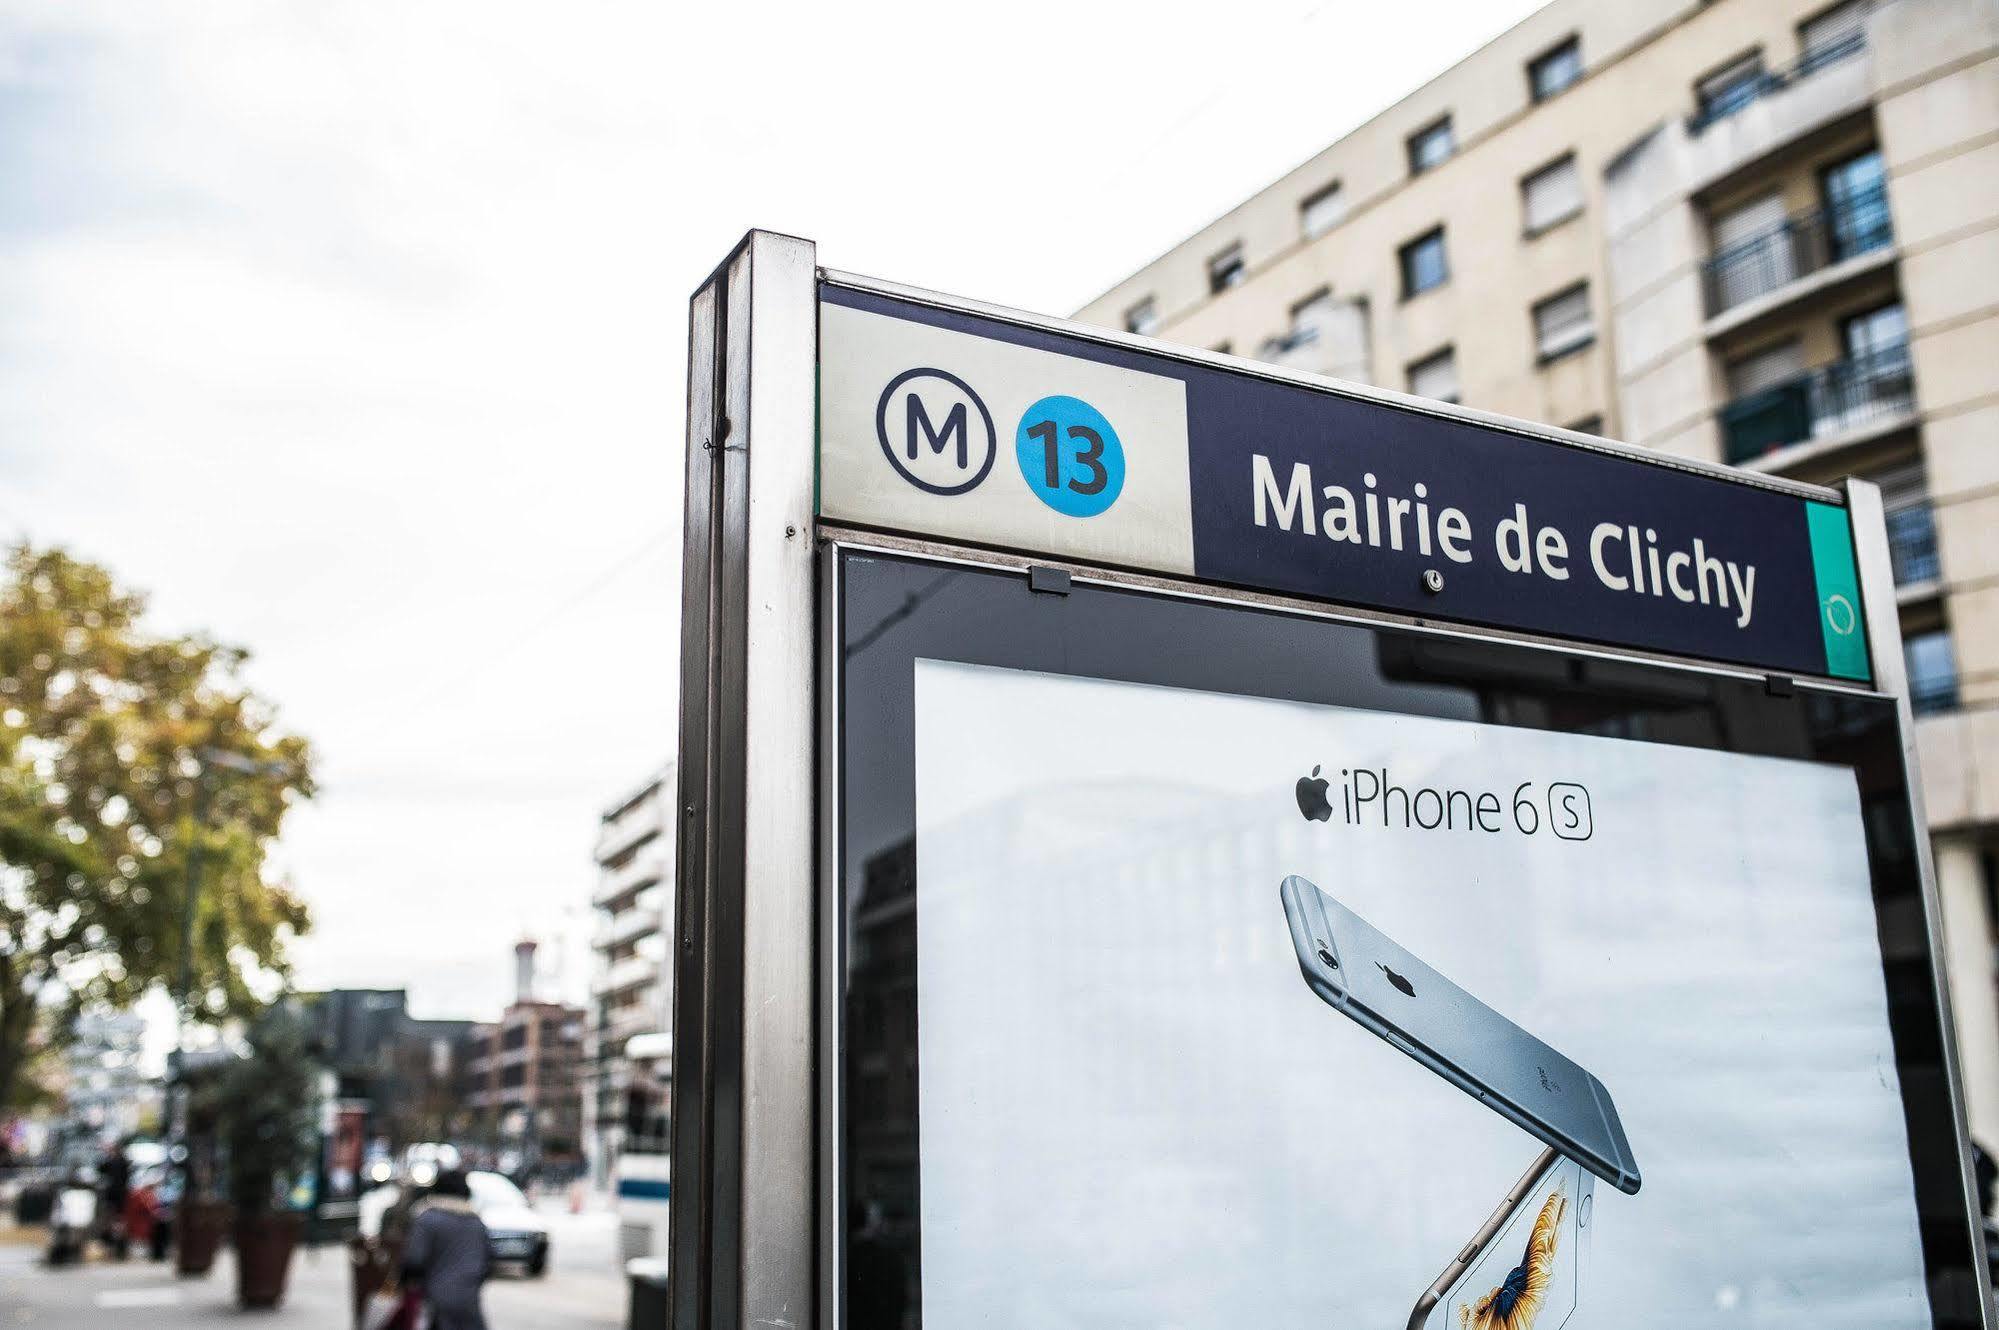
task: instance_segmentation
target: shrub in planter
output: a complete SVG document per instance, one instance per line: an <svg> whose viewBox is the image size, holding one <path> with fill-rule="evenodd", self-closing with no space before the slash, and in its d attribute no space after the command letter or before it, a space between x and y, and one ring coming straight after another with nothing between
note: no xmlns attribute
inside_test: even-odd
<svg viewBox="0 0 1999 1330"><path fill-rule="evenodd" d="M291 1256L301 1227L298 1216L285 1207L284 1189L313 1163L317 1146L315 1106L318 1070L301 1021L282 1006L271 1009L250 1031L248 1056L224 1068L207 1091L213 1096L205 1106L212 1113L227 1179L226 1193L234 1212L232 1236L236 1252L239 1303L246 1308L277 1306L282 1303Z"/></svg>
<svg viewBox="0 0 1999 1330"><path fill-rule="evenodd" d="M190 1196L179 1205L173 1222L177 1273L184 1276L202 1276L208 1274L220 1249L229 1218L227 1206L212 1200Z"/></svg>

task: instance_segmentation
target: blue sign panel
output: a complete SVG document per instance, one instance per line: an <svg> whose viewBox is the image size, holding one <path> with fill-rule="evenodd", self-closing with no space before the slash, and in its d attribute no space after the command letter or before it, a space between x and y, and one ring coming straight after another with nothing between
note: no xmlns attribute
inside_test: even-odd
<svg viewBox="0 0 1999 1330"><path fill-rule="evenodd" d="M1163 572L1312 599L1798 673L1866 680L1869 675L1847 515L1841 507L1709 471L1551 440L1532 432L1098 341L827 283L821 287L821 514L833 519ZM1014 426L1015 467L992 467L996 422Z"/></svg>

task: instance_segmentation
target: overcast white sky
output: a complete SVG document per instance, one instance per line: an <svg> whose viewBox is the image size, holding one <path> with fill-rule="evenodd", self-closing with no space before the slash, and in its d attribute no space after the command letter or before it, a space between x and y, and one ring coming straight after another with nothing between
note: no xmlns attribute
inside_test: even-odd
<svg viewBox="0 0 1999 1330"><path fill-rule="evenodd" d="M582 996L596 814L672 755L685 298L745 229L758 225L814 238L825 263L1054 314L1067 312L1537 7L1522 0L1242 0L1202 7L1017 0L1004 4L529 4L250 0L237 4L0 0L0 536L66 544L152 592L159 628L205 629L254 649L253 679L320 748L324 793L289 828L277 858L315 907L318 928L297 949L303 983L409 987L421 1015L491 1016L508 997L511 943L525 931L549 943L551 990Z"/></svg>

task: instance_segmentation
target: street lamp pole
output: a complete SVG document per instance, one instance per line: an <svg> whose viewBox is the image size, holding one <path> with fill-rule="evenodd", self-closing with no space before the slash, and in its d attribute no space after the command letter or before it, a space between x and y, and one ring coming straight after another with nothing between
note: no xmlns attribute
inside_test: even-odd
<svg viewBox="0 0 1999 1330"><path fill-rule="evenodd" d="M171 1089L169 1131L175 1146L185 1149L186 1115L185 1075L186 1038L192 982L192 960L197 906L201 883L203 842L208 800L208 766L204 762L196 781L193 800L190 840L185 868L178 972L175 995L176 1027L170 1082Z"/></svg>
<svg viewBox="0 0 1999 1330"><path fill-rule="evenodd" d="M193 961L197 909L202 886L203 846L211 793L210 778L216 767L248 775L268 774L281 775L290 771L289 764L252 759L227 750L204 747L194 753L199 766L193 794L192 820L183 891L179 964L175 994L176 1032L169 1079L170 1093L168 1121L169 1134L182 1165L183 1183L187 1181L187 1121L189 1096L186 1079L187 1042L193 981Z"/></svg>

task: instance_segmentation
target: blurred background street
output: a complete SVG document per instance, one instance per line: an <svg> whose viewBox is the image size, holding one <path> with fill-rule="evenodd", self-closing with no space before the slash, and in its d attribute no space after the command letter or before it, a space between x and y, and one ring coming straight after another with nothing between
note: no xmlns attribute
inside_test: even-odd
<svg viewBox="0 0 1999 1330"><path fill-rule="evenodd" d="M226 1252L206 1278L176 1278L171 1263L95 1258L80 1267L49 1271L42 1263L45 1236L40 1230L0 1229L0 1327L32 1327L36 1330L139 1330L242 1324L245 1314L237 1305L231 1258ZM541 1279L505 1271L487 1284L485 1301L489 1320L495 1327L536 1327L545 1330L596 1330L625 1325L626 1290L615 1251L615 1216L601 1208L572 1216L565 1205L549 1202L536 1208L547 1220L556 1256ZM336 1245L301 1251L293 1262L284 1306L258 1320L275 1326L345 1327L348 1323L349 1277L346 1250Z"/></svg>
<svg viewBox="0 0 1999 1330"><path fill-rule="evenodd" d="M347 1325L350 1240L392 1265L409 1211L450 1174L510 1266L486 1292L494 1329L625 1325L628 1262L665 1258L671 1120L686 296L750 226L811 237L824 264L1382 389L1800 482L1869 478L1882 492L1971 1134L1999 1143L1999 260L1999 11L1988 0L1252 1L1165 22L1155 5L1019 0L1002 13L893 0L849 11L797 2L575 8L447 0L180 7L0 0L0 744L0 1328L230 1324L291 1266L274 1325ZM916 1146L887 1132L877 1236L916 1241ZM241 1219L273 1243L241 1289L227 1230ZM915 955L914 877L882 936ZM916 1096L914 1071L883 1061L874 1101ZM68 1195L80 1264L48 1268Z"/></svg>

